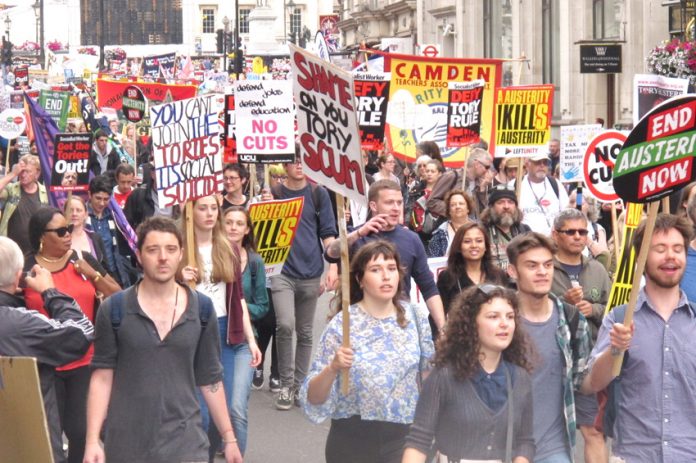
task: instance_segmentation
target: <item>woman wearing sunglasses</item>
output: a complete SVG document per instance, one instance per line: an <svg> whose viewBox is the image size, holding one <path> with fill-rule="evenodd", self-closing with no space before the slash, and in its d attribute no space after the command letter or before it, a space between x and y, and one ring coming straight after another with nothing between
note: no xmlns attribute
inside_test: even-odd
<svg viewBox="0 0 696 463"><path fill-rule="evenodd" d="M449 312L451 304L462 291L473 285L485 283L491 283L501 285L508 285L508 279L505 273L492 262L490 248L490 238L484 227L477 222L467 222L459 227L452 239L446 269L438 274L437 281L437 286L441 296L445 313Z"/></svg>
<svg viewBox="0 0 696 463"><path fill-rule="evenodd" d="M533 435L532 396L530 375L531 365L526 356L528 344L519 320L518 303L514 291L486 283L467 289L456 300L450 312L445 335L438 344L434 369L425 382L417 405L415 418L406 441L403 463L424 463L434 441L434 449L439 453L437 462L501 462L528 463L533 461L535 447Z"/></svg>
<svg viewBox="0 0 696 463"><path fill-rule="evenodd" d="M196 290L211 298L217 316L221 342L221 359L224 373L223 384L228 402L230 416L240 452L243 456L246 448L248 424L248 404L254 368L261 362L261 354L257 346L243 292L240 254L236 247L230 243L224 231L220 207L216 197L212 195L197 199L193 202L192 215L194 243L188 243L184 232L184 247L192 245L195 250L195 263L190 262L186 252L179 267L184 282L195 281ZM212 422L208 423L209 413L204 403L202 407L204 425L208 431L210 443L210 462L214 460L215 453L222 442L222 438ZM186 224L187 214L184 210L182 223Z"/></svg>
<svg viewBox="0 0 696 463"><path fill-rule="evenodd" d="M401 300L402 271L398 254L391 243L377 239L361 247L351 261L350 280L350 347L342 346L342 316L340 312L330 320L318 345L313 364L300 392L300 397L305 413L312 422L319 423L331 417L331 426L327 440L325 454L327 463L392 463L401 461L405 436L412 421L418 394L417 378L433 354L431 335L424 315L417 314L416 309ZM348 371L348 395L341 392L342 370Z"/></svg>
<svg viewBox="0 0 696 463"><path fill-rule="evenodd" d="M90 253L84 252L79 255L71 249L73 225L68 223L60 210L50 207L42 207L31 216L29 223L29 240L33 253L26 259L25 270L30 270L36 263L50 271L57 289L73 297L87 317L93 322L98 298L102 296L108 296L121 289ZM89 365L94 350L91 346L86 355L81 359L56 369L55 387L62 429L68 439L69 444L68 463L82 463L85 443L86 423L86 402L90 377ZM28 287L25 291L26 307L40 312L49 317L50 315L43 306L42 296Z"/></svg>

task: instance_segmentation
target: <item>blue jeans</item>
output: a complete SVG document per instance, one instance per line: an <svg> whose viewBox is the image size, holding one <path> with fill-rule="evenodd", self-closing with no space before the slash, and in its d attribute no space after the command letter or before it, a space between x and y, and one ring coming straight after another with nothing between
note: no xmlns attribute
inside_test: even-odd
<svg viewBox="0 0 696 463"><path fill-rule="evenodd" d="M535 460L535 463L571 463L571 460L566 451L562 453L558 453L539 460Z"/></svg>
<svg viewBox="0 0 696 463"><path fill-rule="evenodd" d="M254 369L250 365L252 358L247 342L230 346L225 342L227 330L227 317L220 317L218 321L222 346L221 351L221 361L223 368L223 385L230 415L237 443L241 453L245 453L247 439L248 421L248 406ZM204 426L208 431L208 435L210 442L210 453L213 457L219 446L221 439L215 425L209 426L209 415L207 405L201 399L201 410Z"/></svg>

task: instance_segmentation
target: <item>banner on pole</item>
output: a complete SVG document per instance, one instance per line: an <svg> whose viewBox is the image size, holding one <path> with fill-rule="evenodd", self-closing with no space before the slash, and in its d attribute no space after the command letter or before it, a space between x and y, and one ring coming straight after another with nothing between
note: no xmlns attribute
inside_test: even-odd
<svg viewBox="0 0 696 463"><path fill-rule="evenodd" d="M643 211L643 205L636 203L626 203L625 224L622 240L623 246L620 261L617 265L615 275L605 313L607 313L616 306L628 303L630 295L635 267L636 254L632 245L633 236L642 219Z"/></svg>
<svg viewBox="0 0 696 463"><path fill-rule="evenodd" d="M554 85L533 85L529 86L498 88L496 94L496 105L495 126L496 142L495 157L530 157L540 152L548 152L547 144L550 140L550 128L553 108L552 104Z"/></svg>
<svg viewBox="0 0 696 463"><path fill-rule="evenodd" d="M482 100L485 83L482 79L470 82L449 82L448 87L448 111L447 138L446 147L461 147L480 142Z"/></svg>
<svg viewBox="0 0 696 463"><path fill-rule="evenodd" d="M280 163L293 162L295 158L294 127L295 120L293 106L292 82L285 80L259 80L257 81L236 81L234 90L235 116L236 126L235 131L236 145L239 161L247 163Z"/></svg>
<svg viewBox="0 0 696 463"><path fill-rule="evenodd" d="M480 137L489 144L489 149L494 150L496 141L495 137L494 114L495 88L501 84L502 61L493 59L461 59L431 58L407 55L385 54L385 68L391 72L391 78L386 132L387 140L392 151L396 156L409 162L414 162L416 158L416 145L423 141L435 141L440 147L445 165L449 167L461 167L464 162L468 147L446 147L448 97L447 90L449 82L467 82L480 79L486 82L483 93Z"/></svg>
<svg viewBox="0 0 696 463"><path fill-rule="evenodd" d="M654 107L674 96L685 94L688 92L688 79L674 78L651 74L635 74L633 82L633 122L634 126L638 124L639 120Z"/></svg>
<svg viewBox="0 0 696 463"><path fill-rule="evenodd" d="M92 144L92 134L88 133L59 133L55 135L54 146L54 156L50 188L50 192L61 191L87 191L89 183L89 171L88 167Z"/></svg>
<svg viewBox="0 0 696 463"><path fill-rule="evenodd" d="M565 183L581 182L583 179L582 164L585 153L590 142L602 129L600 124L590 124L588 125L582 125L562 126L560 132L560 180Z"/></svg>
<svg viewBox="0 0 696 463"><path fill-rule="evenodd" d="M210 94L203 96L150 107L150 119L152 123L153 154L154 158L159 207L163 208L217 193L222 189L222 162L220 136L220 127L218 117L224 106L223 95Z"/></svg>
<svg viewBox="0 0 696 463"><path fill-rule="evenodd" d="M384 146L384 140L390 81L390 73L378 72L355 72L354 77L354 83L361 142L361 148L371 150L381 150Z"/></svg>
<svg viewBox="0 0 696 463"><path fill-rule="evenodd" d="M295 46L290 44L291 63L294 80L293 90L297 107L298 132L300 133L300 159L306 176L329 189L366 206L367 185L360 147L360 138L356 114L353 81L351 74Z"/></svg>
<svg viewBox="0 0 696 463"><path fill-rule="evenodd" d="M254 203L249 206L249 213L254 226L254 234L257 244L257 251L264 260L267 277L279 274L289 254L301 216L304 201L304 197L290 199L269 201Z"/></svg>

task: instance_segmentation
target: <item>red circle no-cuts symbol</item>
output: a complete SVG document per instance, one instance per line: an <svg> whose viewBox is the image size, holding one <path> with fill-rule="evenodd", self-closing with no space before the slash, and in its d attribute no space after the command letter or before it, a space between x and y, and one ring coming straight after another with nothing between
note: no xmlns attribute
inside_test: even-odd
<svg viewBox="0 0 696 463"><path fill-rule="evenodd" d="M614 190L613 181L613 175L614 163L627 137L621 132L611 130L600 133L588 145L583 161L583 172L584 182L592 196L601 201L608 202L618 201L619 197Z"/></svg>

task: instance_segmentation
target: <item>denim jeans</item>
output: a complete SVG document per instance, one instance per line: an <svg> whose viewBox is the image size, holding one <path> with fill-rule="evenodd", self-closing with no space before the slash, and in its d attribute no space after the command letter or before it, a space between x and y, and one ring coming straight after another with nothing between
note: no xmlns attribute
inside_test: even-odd
<svg viewBox="0 0 696 463"><path fill-rule="evenodd" d="M241 453L244 454L246 448L248 425L248 405L254 369L250 365L252 357L247 343L232 345L225 343L228 317L220 317L218 321L222 346L221 353L221 361L223 368L223 385L230 415L235 435ZM204 427L208 430L208 435L210 442L210 452L213 457L219 446L221 439L213 422L209 427L209 415L206 403L201 400L201 409Z"/></svg>
<svg viewBox="0 0 696 463"><path fill-rule="evenodd" d="M317 301L319 296L320 278L304 279L297 279L281 274L271 278L272 298L276 316L276 336L278 355L278 364L280 376L281 386L299 388L307 375L311 359L313 340L313 325ZM296 334L296 347L293 361L293 329Z"/></svg>
<svg viewBox="0 0 696 463"><path fill-rule="evenodd" d="M572 460L566 451L562 453L558 453L547 457L542 459L535 460L536 463L571 463Z"/></svg>

